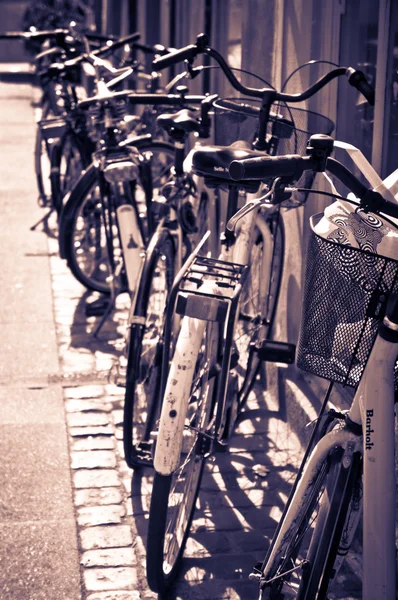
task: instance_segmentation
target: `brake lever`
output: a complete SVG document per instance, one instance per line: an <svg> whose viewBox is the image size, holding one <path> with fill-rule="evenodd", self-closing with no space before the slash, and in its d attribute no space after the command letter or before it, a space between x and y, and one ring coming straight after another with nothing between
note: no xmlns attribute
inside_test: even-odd
<svg viewBox="0 0 398 600"><path fill-rule="evenodd" d="M286 187L284 180L280 176L274 180L270 189L266 194L259 198L250 201L246 204L236 213L229 220L226 226L226 230L230 233L234 233L238 221L255 209L264 206L269 207L281 204L283 202L291 197L292 189Z"/></svg>
<svg viewBox="0 0 398 600"><path fill-rule="evenodd" d="M230 233L234 233L238 221L254 210L263 206L270 206L274 203L268 199L273 195L273 189L271 188L266 194L259 198L251 200L247 203L232 216L227 223L226 230Z"/></svg>

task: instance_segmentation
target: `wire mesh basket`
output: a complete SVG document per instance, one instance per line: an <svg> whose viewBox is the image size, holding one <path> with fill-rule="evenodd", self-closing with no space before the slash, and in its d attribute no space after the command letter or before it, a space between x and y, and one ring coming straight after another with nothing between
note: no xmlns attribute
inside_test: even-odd
<svg viewBox="0 0 398 600"><path fill-rule="evenodd" d="M361 377L377 334L378 324L383 318L389 294L398 292L398 262L390 258L323 238L315 233L314 228L323 215L312 216L305 277L301 326L297 355L297 367L321 377L356 388Z"/></svg>
<svg viewBox="0 0 398 600"><path fill-rule="evenodd" d="M289 154L293 153L304 154L309 137L316 133L331 134L334 128L334 123L330 119L312 111L298 108L292 108L284 104L273 104L267 131L268 140L273 135L277 140L277 145L272 149L274 154ZM214 140L216 145L229 145L238 140L242 140L252 144L257 137L259 112L261 104L261 100L229 98L231 99L220 99L214 103Z"/></svg>

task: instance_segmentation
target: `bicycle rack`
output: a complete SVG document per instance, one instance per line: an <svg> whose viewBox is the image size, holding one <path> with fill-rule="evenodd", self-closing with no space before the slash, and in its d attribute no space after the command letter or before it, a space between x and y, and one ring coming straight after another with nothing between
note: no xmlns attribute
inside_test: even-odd
<svg viewBox="0 0 398 600"><path fill-rule="evenodd" d="M249 267L199 255L201 243L185 264L175 280L169 299L164 337L160 394L164 395L169 367L170 348L172 341L173 318L174 314L220 323L221 327L223 348L221 363L214 368L214 373L218 378L216 391L217 403L217 413L215 417L216 431L222 433L216 437L217 448L226 444L234 419L229 417L235 413L234 400L237 395L229 392L226 399L226 388L230 375L234 330L240 294L249 271ZM205 283L210 281L217 285L217 294L211 293Z"/></svg>

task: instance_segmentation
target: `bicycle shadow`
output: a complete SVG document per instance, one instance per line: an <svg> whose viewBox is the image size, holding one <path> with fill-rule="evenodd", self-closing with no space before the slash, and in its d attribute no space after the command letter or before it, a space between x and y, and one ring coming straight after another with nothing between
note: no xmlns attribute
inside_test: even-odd
<svg viewBox="0 0 398 600"><path fill-rule="evenodd" d="M259 592L255 583L248 578L254 565L263 560L286 503L312 429L305 426L319 412L322 400L310 381L294 367L282 369L273 366L267 379L268 387L266 392L257 384L248 403L238 422L227 453L217 455L214 460L207 463L198 502L179 575L171 590L162 600L234 598L233 599L253 597ZM133 515L139 509L144 516L147 509L137 487L134 492ZM359 583L357 575L348 568L345 581L354 591ZM145 537L145 518L141 523L140 534Z"/></svg>
<svg viewBox="0 0 398 600"><path fill-rule="evenodd" d="M97 316L87 316L86 312L88 307L94 302L98 300L98 294L86 290L75 305L74 313L70 327L65 326L65 331L69 333L68 345L70 349L79 350L87 350L94 354L97 353L107 354L114 357L119 357L123 351L124 345L124 337L127 321L125 307L121 307L116 305L109 315L99 332L95 335L95 330L98 326L101 315Z"/></svg>
<svg viewBox="0 0 398 600"><path fill-rule="evenodd" d="M238 422L227 453L218 455L207 463L196 510L179 577L166 598L173 600L184 598L246 598L255 594L255 585L247 578L255 563L263 559L288 497L303 451L303 447L295 431L289 424L289 409L286 391L286 381L289 371L285 369L282 374L275 367L268 380L269 389L266 393L257 385L244 412ZM141 551L144 560L151 481L151 472L147 470L133 475L131 489L132 514Z"/></svg>

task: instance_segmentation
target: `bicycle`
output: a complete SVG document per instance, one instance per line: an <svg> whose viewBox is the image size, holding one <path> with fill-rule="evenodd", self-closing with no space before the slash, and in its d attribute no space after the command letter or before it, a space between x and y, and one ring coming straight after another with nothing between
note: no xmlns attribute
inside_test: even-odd
<svg viewBox="0 0 398 600"><path fill-rule="evenodd" d="M161 188L161 196L152 204L157 217L157 225L152 234L146 250L142 255L142 266L136 292L131 304L126 345L127 363L126 367L123 436L125 461L132 468L152 464L150 434L158 417L156 397L159 383L163 339L162 334L165 309L175 274L179 272L186 257L202 238L207 228L207 223L215 221L218 198L211 195L211 190L200 190L190 173L185 173L183 166L188 135L195 131L200 139L208 139L210 126L209 113L215 97L209 96L202 99L200 117L185 108L176 113L160 115L157 120L159 126L167 131L175 146L175 160L172 179ZM214 243L215 236L207 244Z"/></svg>
<svg viewBox="0 0 398 600"><path fill-rule="evenodd" d="M158 382L164 339L161 333L164 321L164 310L171 285L167 284L162 302L150 306L153 272L149 269L142 273L140 284L145 292L137 292L141 303L134 314L137 319L132 321L129 334L134 343L129 344L126 374L126 390L124 408L124 445L126 462L133 469L143 465L152 465L153 441L152 432L158 416L160 402L155 396L160 392ZM212 182L202 183L204 179L189 166L190 156L185 164L187 173L183 175L181 166L175 169L182 174L165 186L172 191L172 198L167 198L175 203L190 194L196 196L198 204L194 212L199 216L199 222L204 223L201 214L207 213L213 240L207 240L202 250L214 256L219 254L218 240L221 203L219 196L219 187ZM201 128L210 126L207 115L211 107L213 136L216 142L226 144L232 138L254 132L258 117L258 109L249 105L244 107L248 113L243 113L240 105L226 100L221 100L215 95L207 98L201 108L207 107L206 114L201 117ZM283 222L278 213L267 216L269 249L273 248L273 273L280 273L283 260L284 236ZM175 115L165 115L158 118L159 123L165 121L174 131L176 142L180 136L182 140L188 131L195 131L195 125L190 114L183 110ZM293 133L293 123L275 113L271 113L273 147L276 147L275 134L286 139ZM204 69L188 65L187 71L179 74L166 87L175 85L185 77L193 78ZM241 338L237 344L236 355L245 356L241 345L251 324L243 324ZM250 392L254 379L252 375L246 378L242 395L246 397ZM279 295L280 276L276 275L274 282L275 298ZM277 301L272 301L270 322L273 322ZM180 259L174 272L178 273L182 264ZM258 364L251 354L254 372ZM330 122L325 119L323 125L330 128ZM171 219L174 230L179 230L174 224L177 220ZM184 143L181 143L179 152L183 154ZM172 272L169 268L169 281L173 280ZM294 130L296 137L304 134ZM249 305L251 300L248 296L245 303ZM214 192L209 199L209 194L214 188ZM323 127L320 116L319 127ZM154 329L153 321L158 324ZM182 154L179 162L182 166ZM196 233L197 241L201 237ZM178 242L175 247L181 247Z"/></svg>
<svg viewBox="0 0 398 600"><path fill-rule="evenodd" d="M79 108L87 112L94 119L96 135L102 129L105 135L106 144L99 147L93 157L93 161L79 179L66 200L61 216L59 232L60 255L67 260L68 265L76 278L88 288L107 294L111 293L112 277L119 290L127 290L134 294L142 260L141 256L156 226L153 217L153 200L158 197L160 188L168 181L175 151L174 146L167 142L153 140L150 134L128 137L123 134L115 134L112 115L119 120L129 107L148 104L156 106L182 106L200 103L205 97L181 94L145 94L122 91L103 97L99 96L79 102Z"/></svg>
<svg viewBox="0 0 398 600"><path fill-rule="evenodd" d="M353 231L353 242L340 225L347 221L341 213L333 229L321 234L317 229L322 214L312 218L305 280L301 330L298 349L297 363L300 368L331 381L327 394L293 488L264 562L256 567L251 577L259 582L261 599L292 598L314 600L330 598L340 569L352 543L363 514L363 600L393 600L396 596L396 545L395 534L396 488L394 454L394 394L398 336L398 263L394 256L395 232L387 252L378 247L398 226L386 216L398 218L398 206L385 188L378 192L359 181L348 169L330 156L334 146L333 140L325 136L313 136L309 143L309 156L269 157L231 163L230 174L236 180L261 180L265 177L282 177L285 185L296 181L298 174L308 169L331 173L355 195L356 201L337 195L336 189L330 195L354 203L359 229L345 228L346 232ZM346 412L326 411L327 402L334 381L357 389L350 409Z"/></svg>
<svg viewBox="0 0 398 600"><path fill-rule="evenodd" d="M160 394L162 401L158 428L152 435L155 440L153 464L155 471L150 510L147 544L147 576L150 589L165 594L177 575L191 523L206 458L219 449L226 447L238 415L243 409L261 362L266 360L289 363L294 361L294 345L272 341L272 327L283 265L274 266L272 260L277 239L267 221L274 213L272 208L262 215L263 199L275 194L286 201L285 189L278 183L264 195L259 182L243 182L239 185L230 178L228 168L233 159L261 157L263 148L270 150L277 147L279 120L271 121L273 135L268 135L271 107L274 102L299 102L310 97L335 77L349 74L352 83L371 96L367 81L351 69L342 67L333 70L304 92L293 95L281 93L269 88L258 89L245 87L235 78L222 56L208 46L206 36L198 36L197 43L153 62L160 69L182 60L191 60L200 53L208 54L218 62L232 85L244 95L261 98L261 109L242 101L229 101L220 104L239 112L256 116L258 124L251 139L254 150L250 150L244 141L225 147L211 147L195 150L192 157L193 170L209 184L228 187L227 227L222 244L221 258L201 257L195 252L177 277L169 297L164 337ZM170 342L174 314L183 319L170 364ZM239 186L249 193L255 193L238 213ZM258 265L260 277L249 276L252 265ZM234 341L241 336L246 336L237 353ZM290 135L295 130L290 123ZM243 369L239 377L237 366ZM247 292L248 284L254 288Z"/></svg>
<svg viewBox="0 0 398 600"><path fill-rule="evenodd" d="M71 63L69 69L61 69L61 63L76 58L89 47L95 56L104 56L121 47L124 43L136 41L140 36L136 33L123 39L116 47L109 44L116 41L114 37L91 32L82 33L76 32L72 26L67 29L58 29L42 31L16 32L6 32L0 35L0 39L23 39L40 45L41 49L34 58L36 75L42 90L42 95L39 102L40 118L37 125L34 155L34 160L36 179L39 194L38 201L40 206L47 207L51 202L50 175L50 156L55 140L65 132L65 124L61 116L77 101L77 87L81 86L81 75L77 67L81 60L77 61L75 69ZM58 59L58 68L49 76L50 65ZM100 42L107 44L98 48Z"/></svg>
<svg viewBox="0 0 398 600"><path fill-rule="evenodd" d="M128 45L131 53L141 35L136 33L92 51L87 39L81 33L71 32L86 52L72 58L59 54L60 48L52 48L40 54L40 66L37 70L43 91L42 106L42 119L38 122L35 151L35 163L40 195L40 203L50 209L40 222L47 222L54 210L59 218L62 208L63 198L72 188L82 170L89 166L95 145L88 136L85 121L77 107L80 100L99 92L99 86L104 87L105 80L107 90L117 89L128 79L138 76L136 66L120 66L116 68L109 62L102 58ZM47 59L56 57L58 61L42 65L44 54ZM43 163L49 172L47 178L43 177ZM43 197L44 184L47 191Z"/></svg>

